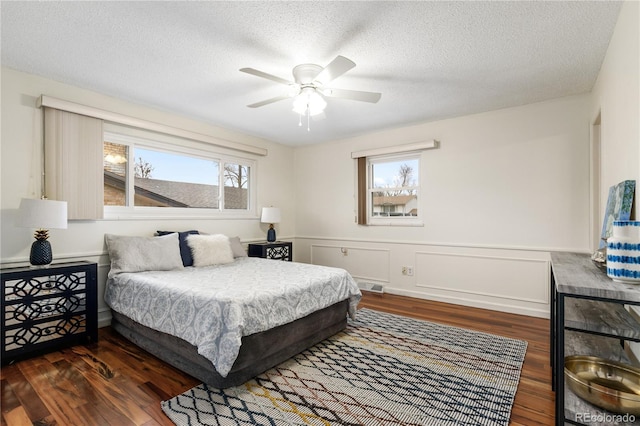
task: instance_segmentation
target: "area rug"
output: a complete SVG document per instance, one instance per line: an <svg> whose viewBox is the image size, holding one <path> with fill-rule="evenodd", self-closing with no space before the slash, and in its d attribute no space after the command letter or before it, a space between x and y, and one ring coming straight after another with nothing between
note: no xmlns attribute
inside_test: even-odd
<svg viewBox="0 0 640 426"><path fill-rule="evenodd" d="M220 390L202 384L161 404L165 414L177 425L438 425L507 425L518 384L527 342L408 318L361 308L355 320L350 320L345 330L240 386Z"/></svg>

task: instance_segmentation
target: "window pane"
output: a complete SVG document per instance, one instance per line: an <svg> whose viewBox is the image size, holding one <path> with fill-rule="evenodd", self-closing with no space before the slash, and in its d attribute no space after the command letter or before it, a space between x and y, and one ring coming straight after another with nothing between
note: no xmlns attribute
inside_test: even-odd
<svg viewBox="0 0 640 426"><path fill-rule="evenodd" d="M225 163L224 172L224 209L249 209L248 197L249 187L250 167L242 165L229 163Z"/></svg>
<svg viewBox="0 0 640 426"><path fill-rule="evenodd" d="M105 141L103 146L104 158L103 162L104 176L104 206L127 206L126 181L126 175L128 159L128 146Z"/></svg>
<svg viewBox="0 0 640 426"><path fill-rule="evenodd" d="M370 212L372 217L396 217L417 216L418 210L419 158L406 158L386 161L375 160L371 162L371 174L370 188L371 198Z"/></svg>
<svg viewBox="0 0 640 426"><path fill-rule="evenodd" d="M172 207L218 208L219 190L218 182L219 172L219 163L216 161L139 148L135 148L134 167L135 206Z"/></svg>
<svg viewBox="0 0 640 426"><path fill-rule="evenodd" d="M412 186L416 186L419 181L419 174L418 159L408 159L404 160L383 162L376 162L372 164L372 184L374 188L394 188Z"/></svg>
<svg viewBox="0 0 640 426"><path fill-rule="evenodd" d="M417 216L418 212L418 197L415 190L408 191L405 190L399 191L392 195L386 195L374 192L371 197L372 203L371 208L372 216L387 217L410 216Z"/></svg>

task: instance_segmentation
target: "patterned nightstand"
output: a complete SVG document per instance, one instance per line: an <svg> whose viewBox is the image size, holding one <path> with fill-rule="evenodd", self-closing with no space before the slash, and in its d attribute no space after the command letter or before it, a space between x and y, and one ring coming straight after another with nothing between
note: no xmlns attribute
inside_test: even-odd
<svg viewBox="0 0 640 426"><path fill-rule="evenodd" d="M292 261L292 243L290 242L277 241L272 243L268 242L260 243L254 243L248 244L248 255L251 257L257 257L287 261Z"/></svg>
<svg viewBox="0 0 640 426"><path fill-rule="evenodd" d="M1 356L3 365L28 356L60 349L72 345L96 342L98 337L97 316L97 264L89 262L66 263L53 264L46 268L35 269L30 267L8 268L0 270L2 296L1 317Z"/></svg>

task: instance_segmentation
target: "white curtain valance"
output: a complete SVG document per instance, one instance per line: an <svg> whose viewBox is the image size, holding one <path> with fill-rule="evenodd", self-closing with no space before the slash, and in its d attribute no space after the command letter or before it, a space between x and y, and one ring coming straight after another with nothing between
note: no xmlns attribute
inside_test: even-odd
<svg viewBox="0 0 640 426"><path fill-rule="evenodd" d="M237 142L211 136L141 119L80 104L44 95L41 95L37 103L37 107L48 107L60 110L96 118L106 121L175 136L243 152L264 156L268 154L267 149L257 147Z"/></svg>
<svg viewBox="0 0 640 426"><path fill-rule="evenodd" d="M358 158L392 154L431 149L438 148L440 143L434 139L425 141L403 145L391 146L380 148L374 148L366 150L351 152L351 158L355 159Z"/></svg>

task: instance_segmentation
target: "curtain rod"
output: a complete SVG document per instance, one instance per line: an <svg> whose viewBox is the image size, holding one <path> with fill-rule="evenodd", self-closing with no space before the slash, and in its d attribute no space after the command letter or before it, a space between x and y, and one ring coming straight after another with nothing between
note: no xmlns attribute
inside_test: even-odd
<svg viewBox="0 0 640 426"><path fill-rule="evenodd" d="M100 119L107 121L184 138L217 146L262 156L266 156L268 153L267 149L257 147L237 142L211 136L154 122L96 108L48 96L42 94L38 99L36 104L37 108L48 107Z"/></svg>
<svg viewBox="0 0 640 426"><path fill-rule="evenodd" d="M427 140L425 141L402 145L382 147L383 148L375 148L359 151L351 152L351 158L355 159L357 158L380 155L400 153L430 149L434 149L439 147L439 141L435 140Z"/></svg>

